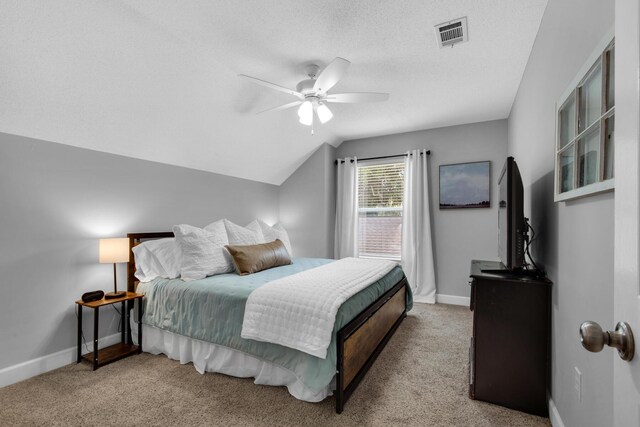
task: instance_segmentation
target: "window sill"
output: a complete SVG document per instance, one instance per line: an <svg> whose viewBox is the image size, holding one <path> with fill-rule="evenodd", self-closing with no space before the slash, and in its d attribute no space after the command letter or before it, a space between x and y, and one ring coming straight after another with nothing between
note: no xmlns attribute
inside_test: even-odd
<svg viewBox="0 0 640 427"><path fill-rule="evenodd" d="M613 178L608 180L596 183L566 192L555 195L554 202L566 201L593 195L600 193L614 190L615 186L615 178Z"/></svg>

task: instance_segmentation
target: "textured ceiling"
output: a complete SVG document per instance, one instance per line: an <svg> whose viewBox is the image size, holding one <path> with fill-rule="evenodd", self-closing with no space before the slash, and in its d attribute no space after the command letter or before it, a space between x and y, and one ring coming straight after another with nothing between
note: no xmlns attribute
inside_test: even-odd
<svg viewBox="0 0 640 427"><path fill-rule="evenodd" d="M279 185L324 141L337 146L342 140L503 118L508 116L546 4L546 0L466 0L308 1L294 0L262 1L217 0L187 1L160 0L134 1L58 1L0 0L0 131L149 160L200 169ZM309 128L298 123L295 109L258 115L254 112L290 101L292 97L237 78L240 72L293 88L304 77L304 66L312 61L324 66L338 55L352 61L348 74L332 91L374 91L391 93L390 101L373 104L331 104L335 119L317 128L313 137ZM470 41L452 48L437 48L433 25L467 15Z"/></svg>

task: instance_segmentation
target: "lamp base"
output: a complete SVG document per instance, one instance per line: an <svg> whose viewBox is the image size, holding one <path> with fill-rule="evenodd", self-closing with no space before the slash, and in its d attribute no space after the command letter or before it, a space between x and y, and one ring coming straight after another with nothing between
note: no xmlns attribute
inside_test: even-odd
<svg viewBox="0 0 640 427"><path fill-rule="evenodd" d="M126 292L124 291L119 291L115 292L109 292L105 293L104 298L107 299L113 299L120 298L126 296Z"/></svg>

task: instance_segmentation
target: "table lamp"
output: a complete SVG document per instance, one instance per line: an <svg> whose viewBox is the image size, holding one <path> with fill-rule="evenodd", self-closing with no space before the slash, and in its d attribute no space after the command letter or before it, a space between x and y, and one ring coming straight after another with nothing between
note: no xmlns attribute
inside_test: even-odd
<svg viewBox="0 0 640 427"><path fill-rule="evenodd" d="M116 263L123 263L129 261L129 238L108 238L99 240L99 263L113 263L114 273L114 292L105 293L105 299L111 299L123 297L126 295L126 291L118 291L117 286Z"/></svg>

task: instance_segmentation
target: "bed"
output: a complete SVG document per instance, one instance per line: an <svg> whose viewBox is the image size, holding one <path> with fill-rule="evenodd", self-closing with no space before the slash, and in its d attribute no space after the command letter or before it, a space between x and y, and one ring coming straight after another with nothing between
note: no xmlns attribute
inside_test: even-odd
<svg viewBox="0 0 640 427"><path fill-rule="evenodd" d="M132 255L128 264L128 291L145 293L143 323L143 350L156 354L162 353L183 363L192 362L199 372L212 371L240 377L253 377L258 384L285 386L293 396L304 401L317 402L335 393L336 412L341 413L346 402L412 307L412 295L402 271L398 266L344 302L339 308L326 358L321 358L281 345L240 338L245 304L248 297L255 289L274 280L325 265L333 261L322 259L295 258L291 265L277 267L246 276L223 274L189 282L178 279L161 279L140 283L135 277L135 263ZM128 234L131 249L144 240L173 237L172 232ZM137 340L136 327L132 338Z"/></svg>

